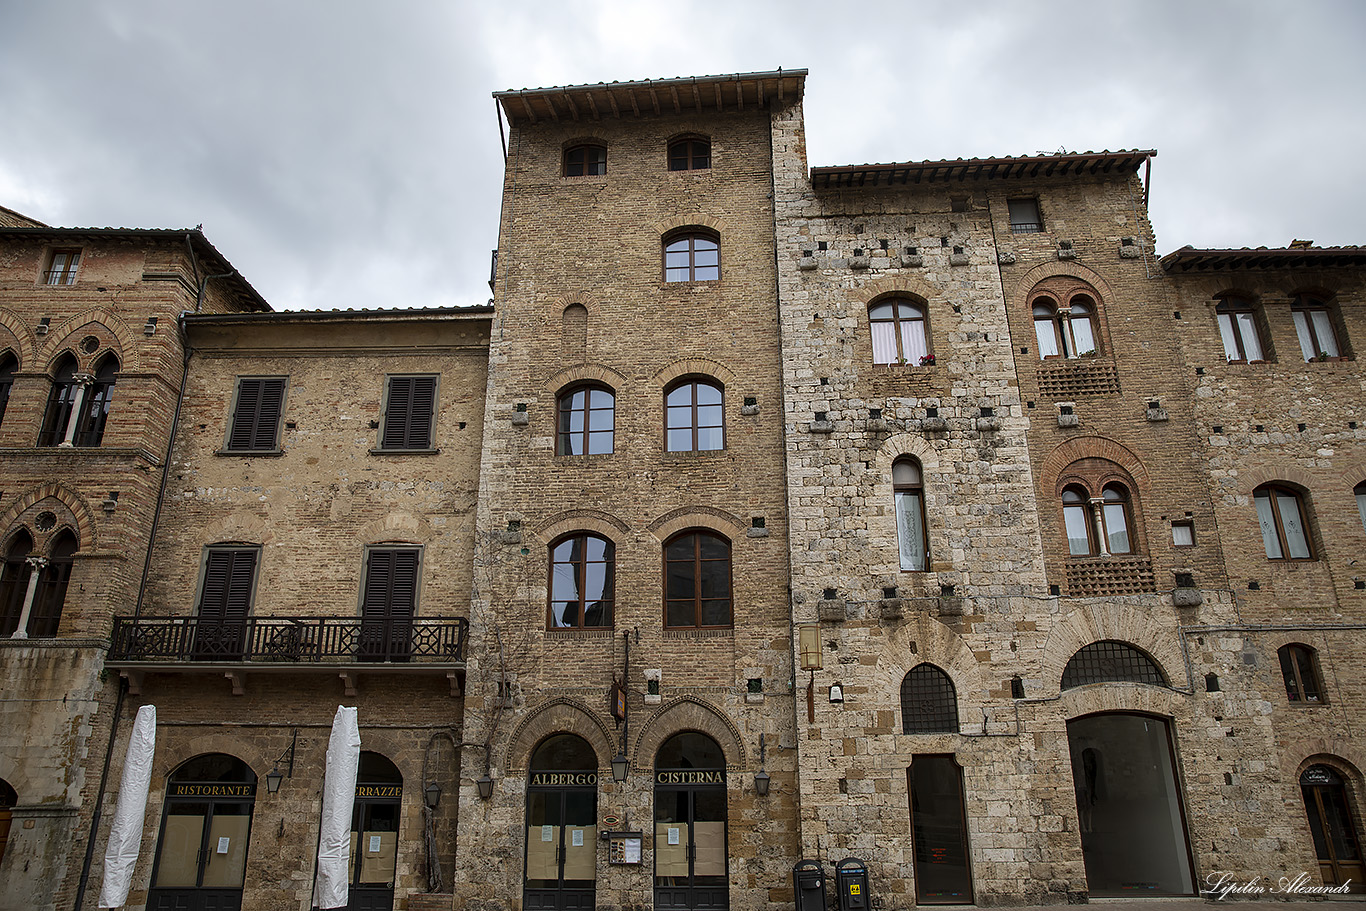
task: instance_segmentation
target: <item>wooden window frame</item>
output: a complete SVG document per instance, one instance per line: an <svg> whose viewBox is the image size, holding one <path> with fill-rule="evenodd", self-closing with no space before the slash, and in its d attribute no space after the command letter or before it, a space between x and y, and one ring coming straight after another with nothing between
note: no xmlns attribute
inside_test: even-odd
<svg viewBox="0 0 1366 911"><path fill-rule="evenodd" d="M1291 307L1292 323L1296 331L1296 336L1306 363L1322 361L1344 361L1348 359L1345 348L1342 343L1335 308L1325 301L1305 295L1296 295ZM1313 317L1315 313L1322 313L1327 324L1331 343L1336 352L1320 359L1319 353L1325 353L1329 350L1324 347ZM1304 339L1300 332L1299 321L1303 314L1304 330L1314 348L1314 354L1306 354L1304 350Z"/></svg>
<svg viewBox="0 0 1366 911"><path fill-rule="evenodd" d="M1239 297L1228 297L1220 300L1216 307L1216 321L1226 362L1230 364L1254 364L1270 362L1271 358L1261 323L1261 315L1258 307L1253 301ZM1261 358L1249 359L1247 352L1247 340L1243 331L1244 327L1250 327L1252 337L1260 350ZM1234 341L1235 351L1230 352L1224 330L1225 320L1228 327L1228 336ZM1240 314L1250 318L1245 322L1237 319ZM1239 356L1230 357L1231 353Z"/></svg>
<svg viewBox="0 0 1366 911"><path fill-rule="evenodd" d="M13 383L14 375L19 368L19 362L17 356L12 351L0 351L0 424L2 426Z"/></svg>
<svg viewBox="0 0 1366 911"><path fill-rule="evenodd" d="M663 281L668 284L720 281L722 274L720 235L713 231L696 228L691 228L670 233L663 238L661 263L663 272ZM687 253L687 266L672 266L672 272L686 268L687 277L670 277L669 253ZM707 248L698 249L697 244L699 240L714 245L716 261L715 265L698 265L698 253L709 252ZM671 247L682 242L686 242L686 250L670 250ZM715 276L699 276L698 272L714 270Z"/></svg>
<svg viewBox="0 0 1366 911"><path fill-rule="evenodd" d="M1280 647L1277 652L1288 703L1299 706L1316 706L1328 703L1319 666L1317 650L1302 643L1289 643Z"/></svg>
<svg viewBox="0 0 1366 911"><path fill-rule="evenodd" d="M69 286L75 284L82 256L82 248L55 248L47 254L40 284L47 286Z"/></svg>
<svg viewBox="0 0 1366 911"><path fill-rule="evenodd" d="M1264 496L1268 502L1274 522L1277 544L1281 554L1279 557L1267 556L1268 560L1274 562L1305 562L1317 560L1314 537L1308 509L1302 492L1283 483L1272 482L1256 487L1253 492L1254 510L1256 500ZM1279 498L1286 495L1293 497L1303 531L1305 548L1308 552L1306 556L1296 557L1289 556L1289 540L1286 533ZM1266 535L1266 529L1262 527L1260 514L1256 513L1258 528L1264 543L1264 550L1269 542Z"/></svg>
<svg viewBox="0 0 1366 911"><path fill-rule="evenodd" d="M699 376L691 376L681 378L668 386L664 391L665 433L665 452L712 452L725 451L727 443L725 421L725 387L719 382L709 377ZM676 391L685 386L692 386L690 409L692 414L688 425L671 428L669 421L670 407L679 408L686 406L670 406L669 397ZM698 448L700 430L718 428L721 435L720 447L702 449ZM706 386L717 390L721 398L719 405L713 406L703 406L698 403L697 386ZM690 446L685 449L675 449L670 446L669 434L671 429L678 430L687 429L690 433ZM719 425L700 425L699 407L720 407L721 420Z"/></svg>
<svg viewBox="0 0 1366 911"><path fill-rule="evenodd" d="M602 383L578 383L563 390L557 398L556 453L561 456L608 455L615 453L615 391ZM591 430L591 418L594 412L608 412L611 418L611 427L607 430ZM606 452L591 452L592 435L607 433L609 444ZM594 407L592 401L594 392L606 393L611 401L607 407ZM582 413L582 428L577 431L565 429L575 413ZM574 407L573 398L578 393L584 393L582 407ZM575 441L579 447L579 451L572 451Z"/></svg>
<svg viewBox="0 0 1366 911"><path fill-rule="evenodd" d="M900 456L893 461L893 503L898 539L898 563L902 572L928 572L930 567L930 555L924 485L924 470L920 461L910 456ZM918 494L919 519L921 532L921 545L924 565L919 568L908 568L901 563L901 499L898 494ZM895 479L898 465L912 465L920 479L915 482L899 482Z"/></svg>
<svg viewBox="0 0 1366 911"><path fill-rule="evenodd" d="M681 172L711 169L711 141L703 136L690 135L676 138L667 145L667 161L669 172ZM702 150L699 155L699 146Z"/></svg>
<svg viewBox="0 0 1366 911"><path fill-rule="evenodd" d="M934 363L934 352L930 342L930 332L927 304L914 298L899 296L878 299L868 306L868 312L870 345L873 341L876 325L891 324L895 343L896 359L891 361L878 360L876 344L872 344L873 350L873 364L880 366L894 366L898 365L921 366ZM913 361L904 350L902 328L905 324L918 325L921 343L926 353ZM903 305L912 309L918 315L904 318L900 311ZM890 316L875 315L875 311L879 311L886 307L890 307Z"/></svg>
<svg viewBox="0 0 1366 911"><path fill-rule="evenodd" d="M237 378L232 405L232 414L223 451L230 453L267 453L280 451L279 438L288 378L283 376L250 376Z"/></svg>
<svg viewBox="0 0 1366 911"><path fill-rule="evenodd" d="M1062 505L1064 538L1067 544L1068 556L1076 558L1098 556L1100 552L1090 505L1090 491L1084 486L1077 483L1068 483L1059 494L1059 501ZM1073 551L1071 543L1072 539L1068 534L1067 521L1068 509L1079 509L1081 513L1086 533L1087 553L1080 553ZM1079 503L1069 501L1068 494L1078 495L1080 499Z"/></svg>
<svg viewBox="0 0 1366 911"><path fill-rule="evenodd" d="M434 452L434 426L439 403L439 376L435 374L394 374L386 376L382 419L378 445L375 451L383 453ZM401 396L395 397L396 387L411 385L410 389ZM420 423L425 416L425 432ZM428 400L425 406L421 403L424 397Z"/></svg>
<svg viewBox="0 0 1366 911"><path fill-rule="evenodd" d="M663 583L663 629L670 630L711 629L733 629L735 600L733 573L734 549L731 540L712 530L704 528L691 528L679 532L665 541L661 550ZM718 598L706 599L702 598L702 562L721 562L714 559L704 561L701 552L702 538L709 538L726 545L725 572L727 588L727 612L729 619L728 623L706 625L702 624L702 601L707 600L723 600ZM669 563L685 564L692 563L692 580L693 594L691 598L677 597L671 598L669 587ZM694 624L671 624L669 617L669 602L683 602L692 601ZM669 548L682 539L693 537L693 556L688 560L669 560Z"/></svg>
<svg viewBox="0 0 1366 911"><path fill-rule="evenodd" d="M615 543L602 535L587 531L575 531L557 538L548 548L549 566L549 575L547 587L547 609L546 628L553 631L572 630L609 630L614 628L615 618ZM603 596L600 601L606 608L606 623L591 625L586 625L586 598L582 597L588 588L588 566L595 562L588 559L588 539L604 542L605 582ZM575 590L580 594L574 623L563 625L556 624L554 611L556 570L560 566L573 567ZM563 544L582 540L578 558L562 561L556 560L556 552Z"/></svg>
<svg viewBox="0 0 1366 911"><path fill-rule="evenodd" d="M564 150L562 176L572 178L602 176L607 175L607 147L597 143L580 143Z"/></svg>

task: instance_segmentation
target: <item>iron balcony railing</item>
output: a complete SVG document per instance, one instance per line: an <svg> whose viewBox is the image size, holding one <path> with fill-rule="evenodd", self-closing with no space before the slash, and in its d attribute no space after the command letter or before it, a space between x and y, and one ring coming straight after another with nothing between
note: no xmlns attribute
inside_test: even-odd
<svg viewBox="0 0 1366 911"><path fill-rule="evenodd" d="M462 618L443 619L328 617L251 617L241 620L182 617L116 617L109 656L112 662L197 662L343 664L362 662L403 662L433 664L464 663L469 620Z"/></svg>

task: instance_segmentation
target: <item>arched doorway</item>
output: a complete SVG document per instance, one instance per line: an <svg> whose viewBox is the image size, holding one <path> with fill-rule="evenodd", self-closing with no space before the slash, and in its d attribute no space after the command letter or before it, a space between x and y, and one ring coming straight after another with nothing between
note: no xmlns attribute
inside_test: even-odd
<svg viewBox="0 0 1366 911"><path fill-rule="evenodd" d="M348 911L388 911L392 908L397 854L397 844L402 792L402 775L394 764L380 753L361 751L359 761L351 833L350 872Z"/></svg>
<svg viewBox="0 0 1366 911"><path fill-rule="evenodd" d="M528 779L524 895L524 908L528 911L589 911L595 907L598 758L589 742L573 734L555 734L542 741L532 755Z"/></svg>
<svg viewBox="0 0 1366 911"><path fill-rule="evenodd" d="M1320 764L1309 767L1300 777L1300 785L1324 885L1340 885L1350 881L1352 892L1361 892L1364 872L1359 839L1342 778L1335 770L1325 765Z"/></svg>
<svg viewBox="0 0 1366 911"><path fill-rule="evenodd" d="M182 764L169 778L147 906L150 911L236 911L241 908L243 883L257 779L246 763L227 754L204 754Z"/></svg>
<svg viewBox="0 0 1366 911"><path fill-rule="evenodd" d="M973 899L962 769L953 755L916 755L907 773L914 852L916 899L918 904L971 904Z"/></svg>
<svg viewBox="0 0 1366 911"><path fill-rule="evenodd" d="M716 741L699 732L683 732L668 739L659 747L655 764L655 911L715 911L728 908L727 798L724 754Z"/></svg>
<svg viewBox="0 0 1366 911"><path fill-rule="evenodd" d="M0 778L0 863L2 863L12 818L12 809L17 803L17 795L13 788L4 780Z"/></svg>
<svg viewBox="0 0 1366 911"><path fill-rule="evenodd" d="M1103 713L1068 721L1068 735L1084 862L1091 896L1145 895L1188 895L1193 893L1192 868L1168 722L1160 717L1127 713Z"/></svg>

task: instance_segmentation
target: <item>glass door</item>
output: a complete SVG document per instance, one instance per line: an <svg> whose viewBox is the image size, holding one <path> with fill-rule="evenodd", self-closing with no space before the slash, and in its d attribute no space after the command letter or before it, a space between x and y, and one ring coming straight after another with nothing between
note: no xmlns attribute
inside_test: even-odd
<svg viewBox="0 0 1366 911"><path fill-rule="evenodd" d="M953 755L915 756L908 773L917 902L923 904L971 904L973 900L968 835L962 781L962 771Z"/></svg>
<svg viewBox="0 0 1366 911"><path fill-rule="evenodd" d="M723 756L716 742L697 732L675 735L662 746L656 759L654 833L656 911L723 911L728 908L727 798Z"/></svg>
<svg viewBox="0 0 1366 911"><path fill-rule="evenodd" d="M356 791L351 829L349 880L347 911L391 911L397 865L397 852L403 778L397 767L383 755L370 751L361 751L359 759Z"/></svg>
<svg viewBox="0 0 1366 911"><path fill-rule="evenodd" d="M170 778L147 904L148 911L236 911L240 910L255 793L255 775L238 759L222 754L209 754L187 761Z"/></svg>
<svg viewBox="0 0 1366 911"><path fill-rule="evenodd" d="M597 798L597 757L589 743L575 735L561 734L545 739L533 754L528 782L523 906L528 911L591 911L595 906L595 894L598 834L596 824Z"/></svg>
<svg viewBox="0 0 1366 911"><path fill-rule="evenodd" d="M1349 891L1363 892L1363 864L1358 837L1341 777L1332 769L1323 765L1316 765L1306 770L1299 779L1322 877L1324 885L1339 885L1350 882Z"/></svg>

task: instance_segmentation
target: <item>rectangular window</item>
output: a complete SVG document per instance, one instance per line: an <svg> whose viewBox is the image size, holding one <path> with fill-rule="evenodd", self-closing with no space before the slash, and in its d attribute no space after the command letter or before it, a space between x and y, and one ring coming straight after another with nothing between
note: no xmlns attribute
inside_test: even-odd
<svg viewBox="0 0 1366 911"><path fill-rule="evenodd" d="M1171 524L1173 542L1174 546L1181 547L1189 547L1194 546L1195 540L1193 523L1186 521L1176 521Z"/></svg>
<svg viewBox="0 0 1366 911"><path fill-rule="evenodd" d="M1329 311L1323 307L1297 306L1291 313L1303 356L1306 362L1313 361L1320 358L1339 358L1341 354Z"/></svg>
<svg viewBox="0 0 1366 911"><path fill-rule="evenodd" d="M70 285L74 283L82 252L78 249L60 249L52 251L48 261L48 265L43 274L43 283L49 285Z"/></svg>
<svg viewBox="0 0 1366 911"><path fill-rule="evenodd" d="M1014 199L1007 202L1012 233L1036 233L1042 231L1042 224L1037 199Z"/></svg>
<svg viewBox="0 0 1366 911"><path fill-rule="evenodd" d="M359 659L369 661L406 661L410 655L413 618L415 613L421 551L413 547L398 548L374 548L367 551L365 577L362 596Z"/></svg>
<svg viewBox="0 0 1366 911"><path fill-rule="evenodd" d="M432 446L432 427L436 395L437 377L433 376L389 376L380 449L385 450L430 450Z"/></svg>
<svg viewBox="0 0 1366 911"><path fill-rule="evenodd" d="M275 451L279 449L278 437L286 377L249 377L239 379L235 404L226 449L230 451Z"/></svg>

